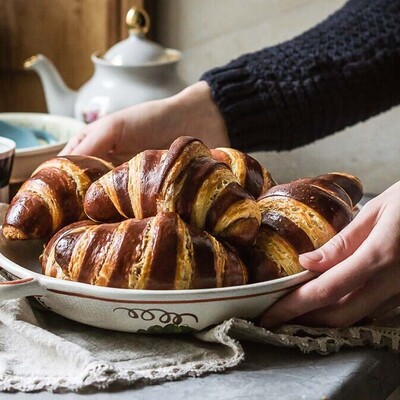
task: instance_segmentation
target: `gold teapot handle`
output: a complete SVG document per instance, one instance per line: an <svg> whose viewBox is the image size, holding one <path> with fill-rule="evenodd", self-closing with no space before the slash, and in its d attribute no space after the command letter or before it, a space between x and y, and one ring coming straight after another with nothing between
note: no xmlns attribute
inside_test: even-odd
<svg viewBox="0 0 400 400"><path fill-rule="evenodd" d="M39 56L38 55L34 55L25 60L23 64L23 68L25 69L29 69L38 62L39 58Z"/></svg>
<svg viewBox="0 0 400 400"><path fill-rule="evenodd" d="M150 28L150 19L148 13L144 9L132 7L128 12L126 16L126 23L129 28L129 32L132 33L147 34Z"/></svg>

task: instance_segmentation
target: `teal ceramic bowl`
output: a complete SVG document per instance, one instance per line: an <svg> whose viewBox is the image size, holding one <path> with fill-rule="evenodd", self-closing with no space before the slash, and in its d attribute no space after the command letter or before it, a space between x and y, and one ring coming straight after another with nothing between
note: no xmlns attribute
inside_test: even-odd
<svg viewBox="0 0 400 400"><path fill-rule="evenodd" d="M26 180L41 163L57 155L68 141L72 137L83 129L86 124L76 119L68 117L39 113L0 113L0 132L0 136L10 137L14 134L17 144L13 168L10 183L20 183ZM14 131L4 131L3 136L1 130L6 128L9 123L14 129Z"/></svg>

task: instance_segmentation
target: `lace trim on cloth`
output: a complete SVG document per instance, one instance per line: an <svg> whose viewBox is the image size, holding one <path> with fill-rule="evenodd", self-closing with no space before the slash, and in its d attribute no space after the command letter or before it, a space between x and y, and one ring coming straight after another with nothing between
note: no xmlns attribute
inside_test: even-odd
<svg viewBox="0 0 400 400"><path fill-rule="evenodd" d="M237 319L233 319L230 330L228 334L232 337L238 340L245 340L286 347L297 347L303 352L307 353L315 351L320 354L325 355L338 351L343 347L353 347L370 346L374 348L385 348L395 352L399 352L400 334L400 318L398 318L381 322L386 324L381 326L374 325L358 326L336 329L307 327L299 325L284 325L274 332L269 331L242 320Z"/></svg>

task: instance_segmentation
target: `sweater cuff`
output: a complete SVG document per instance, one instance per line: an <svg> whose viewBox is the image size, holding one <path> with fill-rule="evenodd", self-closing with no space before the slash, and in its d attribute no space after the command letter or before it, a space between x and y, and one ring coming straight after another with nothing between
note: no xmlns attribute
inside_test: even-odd
<svg viewBox="0 0 400 400"><path fill-rule="evenodd" d="M276 105L271 102L271 96L266 96L264 82L264 88L260 92L256 77L249 72L244 64L239 60L235 60L226 66L215 68L203 74L200 79L206 81L211 89L211 94L223 117L227 126L228 134L231 143L231 147L247 151L255 151L265 148L267 136L268 148L279 150L282 146L281 137L279 141L275 134L271 136L265 134L266 129L274 131L280 131L279 121L276 118L276 113L272 113Z"/></svg>

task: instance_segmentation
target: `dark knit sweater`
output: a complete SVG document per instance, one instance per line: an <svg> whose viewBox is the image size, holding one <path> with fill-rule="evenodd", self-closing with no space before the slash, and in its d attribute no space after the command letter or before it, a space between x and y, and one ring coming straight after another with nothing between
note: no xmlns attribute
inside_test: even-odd
<svg viewBox="0 0 400 400"><path fill-rule="evenodd" d="M341 9L320 24L290 41L249 54L244 55L224 66L206 72L201 79L206 80L212 89L212 95L225 119L232 146L246 151L267 149L274 150L290 149L308 143L375 115L400 103L400 0L351 0Z"/></svg>

